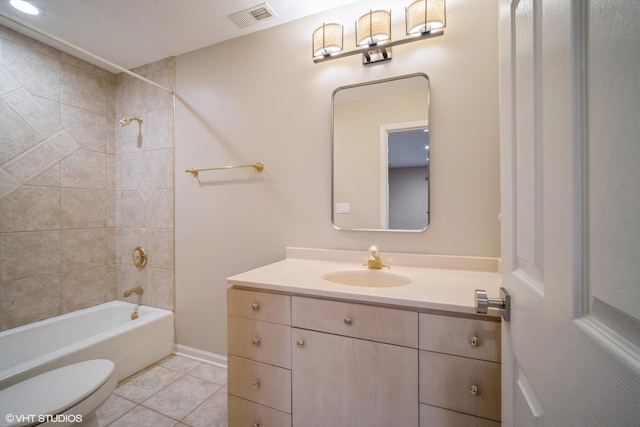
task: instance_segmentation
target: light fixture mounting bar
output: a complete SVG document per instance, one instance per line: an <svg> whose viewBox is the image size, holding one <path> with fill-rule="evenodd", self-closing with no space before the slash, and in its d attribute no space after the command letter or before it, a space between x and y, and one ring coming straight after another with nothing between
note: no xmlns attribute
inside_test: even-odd
<svg viewBox="0 0 640 427"><path fill-rule="evenodd" d="M441 30L437 30L422 34L418 36L408 37L399 40L386 42L383 44L367 46L344 52L338 54L319 57L313 59L313 63L319 63L355 55L361 54L365 57L372 52L380 51L382 49L388 49L392 47L413 42L441 36L445 33Z"/></svg>

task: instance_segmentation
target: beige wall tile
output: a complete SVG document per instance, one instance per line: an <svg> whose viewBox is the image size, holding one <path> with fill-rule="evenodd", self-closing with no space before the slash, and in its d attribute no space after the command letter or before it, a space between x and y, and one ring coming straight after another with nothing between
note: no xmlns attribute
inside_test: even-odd
<svg viewBox="0 0 640 427"><path fill-rule="evenodd" d="M60 223L62 229L89 228L107 227L107 202L108 192L103 190L91 190L63 188L61 191L61 206Z"/></svg>
<svg viewBox="0 0 640 427"><path fill-rule="evenodd" d="M2 169L0 169L0 200L18 189L22 185L18 181Z"/></svg>
<svg viewBox="0 0 640 427"><path fill-rule="evenodd" d="M37 230L56 230L60 228L60 189L47 187L22 187L4 199L0 199L0 232L36 231Z"/></svg>
<svg viewBox="0 0 640 427"><path fill-rule="evenodd" d="M106 154L87 150L79 149L64 159L61 163L61 186L74 188L97 189L105 189L107 180L106 177L107 165Z"/></svg>
<svg viewBox="0 0 640 427"><path fill-rule="evenodd" d="M174 267L174 256L173 233L173 229L146 229L146 247L148 258L148 266L150 267L166 269L172 270Z"/></svg>
<svg viewBox="0 0 640 427"><path fill-rule="evenodd" d="M9 281L59 272L60 252L60 231L38 231L36 232L3 233L0 242L0 281Z"/></svg>
<svg viewBox="0 0 640 427"><path fill-rule="evenodd" d="M146 204L146 214L147 226L151 228L173 228L173 190L169 189L158 189L153 192Z"/></svg>
<svg viewBox="0 0 640 427"><path fill-rule="evenodd" d="M61 312L66 313L99 304L107 301L107 267L105 266L98 267L61 273Z"/></svg>
<svg viewBox="0 0 640 427"><path fill-rule="evenodd" d="M165 149L151 150L146 153L146 175L150 181L153 188L160 189L158 188L171 189L173 186L173 148L167 148Z"/></svg>
<svg viewBox="0 0 640 427"><path fill-rule="evenodd" d="M33 96L23 88L3 96L3 100L33 128L44 138L48 138L61 130L61 126L56 116L51 116L47 110L40 105L37 98Z"/></svg>
<svg viewBox="0 0 640 427"><path fill-rule="evenodd" d="M4 40L0 46L1 51L0 56L1 65L23 86L33 95L53 100L60 101L60 73L61 69L59 59L51 56L53 54L50 50L45 53L39 50L33 50L21 44L8 40Z"/></svg>
<svg viewBox="0 0 640 427"><path fill-rule="evenodd" d="M58 162L40 174L26 182L27 185L37 186L60 187L60 166Z"/></svg>
<svg viewBox="0 0 640 427"><path fill-rule="evenodd" d="M100 114L63 104L61 106L61 121L62 125L71 138L78 143L79 147L89 150L103 153L107 152L107 120L104 114Z"/></svg>
<svg viewBox="0 0 640 427"><path fill-rule="evenodd" d="M145 304L148 305L169 310L174 310L174 274L173 270L168 270L153 268L149 267L147 273L145 291Z"/></svg>
<svg viewBox="0 0 640 427"><path fill-rule="evenodd" d="M143 136L143 147L148 150L162 148L168 148L173 147L173 108L164 108L159 110L148 112L145 116L145 132Z"/></svg>
<svg viewBox="0 0 640 427"><path fill-rule="evenodd" d="M133 153L121 154L116 154L116 190L136 190L143 180L145 163L144 153L138 152Z"/></svg>
<svg viewBox="0 0 640 427"><path fill-rule="evenodd" d="M23 119L3 100L0 100L0 122L2 125L2 132L0 132L0 165L15 157L25 151L39 143L43 138Z"/></svg>
<svg viewBox="0 0 640 427"><path fill-rule="evenodd" d="M61 102L65 104L79 108L106 116L107 112L107 89L106 76L99 76L84 72L79 68L66 64L62 64L61 71L62 76L61 83Z"/></svg>
<svg viewBox="0 0 640 427"><path fill-rule="evenodd" d="M60 297L61 293L60 286L60 274L53 274L0 283L0 330L4 330L51 317L60 314Z"/></svg>
<svg viewBox="0 0 640 427"><path fill-rule="evenodd" d="M60 271L65 272L99 266L103 266L107 265L107 228L99 229L73 230L63 230L61 233L61 260Z"/></svg>
<svg viewBox="0 0 640 427"><path fill-rule="evenodd" d="M144 248L146 245L146 230L143 228L117 228L116 260L117 264L129 265L133 266L133 261L132 254L134 249L139 246Z"/></svg>
<svg viewBox="0 0 640 427"><path fill-rule="evenodd" d="M118 207L119 211L119 220L117 223L117 227L136 228L141 228L146 226L146 219L145 202L137 191L120 191L118 199L120 203Z"/></svg>

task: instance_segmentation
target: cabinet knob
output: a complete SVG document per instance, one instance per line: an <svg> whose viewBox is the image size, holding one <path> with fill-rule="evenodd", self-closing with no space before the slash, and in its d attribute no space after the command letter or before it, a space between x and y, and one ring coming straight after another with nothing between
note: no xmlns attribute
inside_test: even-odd
<svg viewBox="0 0 640 427"><path fill-rule="evenodd" d="M260 344L260 338L258 337L256 337L252 339L252 344L254 347L258 347Z"/></svg>
<svg viewBox="0 0 640 427"><path fill-rule="evenodd" d="M253 303L251 306L252 311L255 312L259 310L260 306L258 303Z"/></svg>
<svg viewBox="0 0 640 427"><path fill-rule="evenodd" d="M255 423L254 422L253 427L260 427L260 424L259 423Z"/></svg>
<svg viewBox="0 0 640 427"><path fill-rule="evenodd" d="M353 323L352 319L350 317L346 317L345 319L344 317L344 324L348 326L351 326Z"/></svg>
<svg viewBox="0 0 640 427"><path fill-rule="evenodd" d="M305 345L305 341L301 339L298 339L296 342L297 347L303 349Z"/></svg>
<svg viewBox="0 0 640 427"><path fill-rule="evenodd" d="M252 383L252 388L255 388L253 389L258 390L260 386L260 381L258 380L254 380Z"/></svg>
<svg viewBox="0 0 640 427"><path fill-rule="evenodd" d="M473 396L479 396L480 394L480 390L478 386L474 384L470 388L470 394Z"/></svg>
<svg viewBox="0 0 640 427"><path fill-rule="evenodd" d="M474 336L470 338L470 342L471 346L478 347L480 344L480 339L478 337Z"/></svg>

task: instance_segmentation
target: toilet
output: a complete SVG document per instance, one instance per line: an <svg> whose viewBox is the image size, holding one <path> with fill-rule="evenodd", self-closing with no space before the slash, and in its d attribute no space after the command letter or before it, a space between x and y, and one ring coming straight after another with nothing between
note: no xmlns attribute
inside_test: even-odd
<svg viewBox="0 0 640 427"><path fill-rule="evenodd" d="M115 366L112 361L104 359L93 359L69 365L43 373L0 391L0 427L30 426L55 427L77 426L98 427L96 411L116 387L116 380L113 374Z"/></svg>

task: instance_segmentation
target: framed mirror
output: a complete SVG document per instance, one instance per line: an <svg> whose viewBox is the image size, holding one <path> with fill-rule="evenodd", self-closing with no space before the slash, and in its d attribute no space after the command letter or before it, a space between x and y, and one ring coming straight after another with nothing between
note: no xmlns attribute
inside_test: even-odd
<svg viewBox="0 0 640 427"><path fill-rule="evenodd" d="M420 73L336 88L332 96L333 118L332 198L332 222L338 230L396 231L424 231L429 225L429 154L430 150L429 123L429 80L426 74Z"/></svg>

